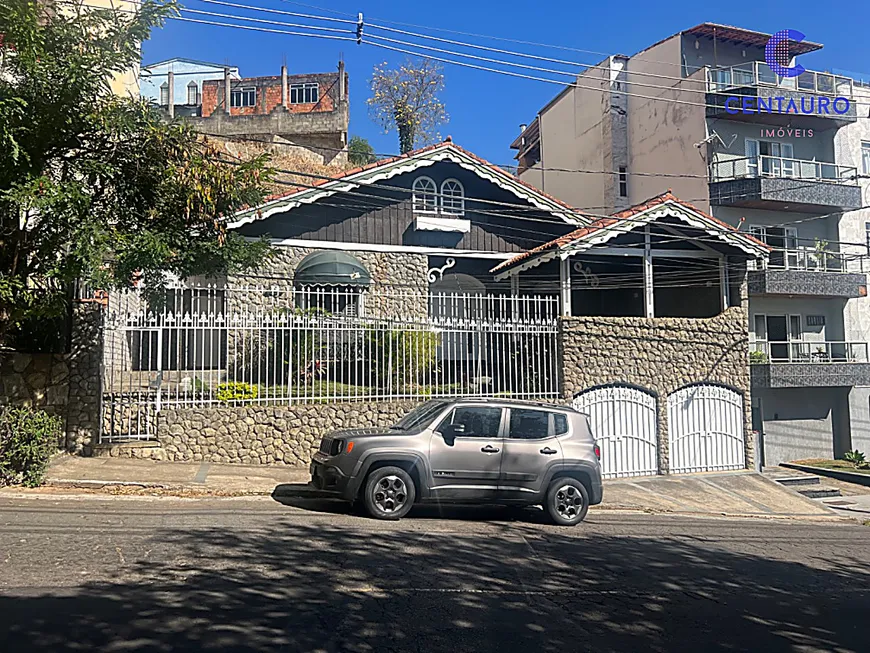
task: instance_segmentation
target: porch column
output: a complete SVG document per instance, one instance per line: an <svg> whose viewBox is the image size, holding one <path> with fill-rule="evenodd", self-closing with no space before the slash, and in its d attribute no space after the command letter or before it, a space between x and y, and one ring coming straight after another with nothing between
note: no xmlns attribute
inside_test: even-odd
<svg viewBox="0 0 870 653"><path fill-rule="evenodd" d="M727 261L727 257L721 257L719 260L719 276L721 295L721 310L723 311L729 307L729 295L728 282Z"/></svg>
<svg viewBox="0 0 870 653"><path fill-rule="evenodd" d="M519 296L519 278L518 274L515 274L510 277L510 293L511 297L514 301L511 302L513 319L518 320L520 316L519 311L519 306L516 300Z"/></svg>
<svg viewBox="0 0 870 653"><path fill-rule="evenodd" d="M644 245L643 268L645 316L649 318L654 317L654 296L653 269L651 249L650 230L649 226L644 227Z"/></svg>
<svg viewBox="0 0 870 653"><path fill-rule="evenodd" d="M572 316L571 297L571 281L570 258L565 257L560 260L560 300L562 316Z"/></svg>

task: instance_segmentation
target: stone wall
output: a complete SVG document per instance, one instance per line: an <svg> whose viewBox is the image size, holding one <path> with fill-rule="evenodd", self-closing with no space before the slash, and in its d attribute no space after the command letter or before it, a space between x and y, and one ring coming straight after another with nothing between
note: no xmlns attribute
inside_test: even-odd
<svg viewBox="0 0 870 653"><path fill-rule="evenodd" d="M429 284L428 277L428 256L423 254L354 251L350 253L364 265L371 276L372 281L366 301L366 315L376 317L424 318L428 312L427 300ZM314 248L281 246L273 248L273 257L258 270L258 277L232 276L227 279L227 308L228 312L249 311L276 305L285 306L292 295L295 270L302 259L310 253L324 250ZM247 293L232 289L252 285L274 286L278 293L273 297L255 292Z"/></svg>
<svg viewBox="0 0 870 653"><path fill-rule="evenodd" d="M0 406L7 405L24 406L42 409L49 413L65 417L69 396L69 371L68 356L64 354L30 354L9 351L0 353Z"/></svg>
<svg viewBox="0 0 870 653"><path fill-rule="evenodd" d="M414 402L374 403L301 404L286 406L251 406L179 409L164 409L158 416L158 437L162 451L143 449L137 455L176 461L200 461L253 464L283 464L302 467L307 467L324 433L343 428L384 427L393 423L418 404Z"/></svg>
<svg viewBox="0 0 870 653"><path fill-rule="evenodd" d="M750 374L747 354L748 342L748 315L744 308L732 307L716 317L705 319L686 318L592 317L563 318L560 327L560 341L562 348L563 397L568 401L582 391L597 386L613 383L626 383L640 386L655 392L659 399L658 417L660 450L659 457L660 468L664 473L669 469L668 428L666 416L668 394L687 385L704 382L729 386L741 392L744 398L747 467L752 468L754 464L754 442L751 436L750 389Z"/></svg>
<svg viewBox="0 0 870 653"><path fill-rule="evenodd" d="M67 421L67 435L66 448L68 452L90 455L99 438L101 402L101 367L103 348L101 329L102 307L99 303L80 303L73 306L73 321L69 358L70 373L69 382L69 403Z"/></svg>

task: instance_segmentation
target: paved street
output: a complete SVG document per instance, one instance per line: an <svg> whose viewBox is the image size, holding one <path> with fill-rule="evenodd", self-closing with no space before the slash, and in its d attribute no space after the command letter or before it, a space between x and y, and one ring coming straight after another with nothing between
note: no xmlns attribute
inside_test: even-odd
<svg viewBox="0 0 870 653"><path fill-rule="evenodd" d="M870 527L836 522L707 519L592 511L586 524L570 530L544 524L539 513L498 509L419 510L401 523L377 522L344 512L342 507L323 501L265 498L192 500L157 498L43 496L0 499L0 629L3 651L266 651L740 651L867 651L866 617L870 611Z"/></svg>

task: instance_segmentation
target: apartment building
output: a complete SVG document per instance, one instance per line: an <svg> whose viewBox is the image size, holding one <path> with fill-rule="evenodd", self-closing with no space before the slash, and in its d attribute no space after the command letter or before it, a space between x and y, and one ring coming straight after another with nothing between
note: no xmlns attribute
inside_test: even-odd
<svg viewBox="0 0 870 653"><path fill-rule="evenodd" d="M870 450L870 306L867 290L870 219L867 175L870 170L870 88L844 75L807 70L794 77L780 76L782 66L794 66L798 57L823 48L820 42L785 40L789 54L772 70L764 57L770 34L707 22L666 38L633 56L612 56L587 70L542 109L510 146L516 150L520 178L581 209L604 212L635 204L668 189L724 222L750 233L774 248L767 262L748 274L753 427L759 431L762 464L772 465L789 459L836 456L851 448ZM693 301L687 288L685 302Z"/></svg>
<svg viewBox="0 0 870 653"><path fill-rule="evenodd" d="M285 65L278 76L241 77L237 67L181 58L175 58L146 66L142 94L163 108L169 118L184 117L199 132L228 139L252 139L264 142L295 146L291 150L317 163L346 163L347 132L349 123L348 78L343 62L339 62L337 72L323 73L289 74Z"/></svg>

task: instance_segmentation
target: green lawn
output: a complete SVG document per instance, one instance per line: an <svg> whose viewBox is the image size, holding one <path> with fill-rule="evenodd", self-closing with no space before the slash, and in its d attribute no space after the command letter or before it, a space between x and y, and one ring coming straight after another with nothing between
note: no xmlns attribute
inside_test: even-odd
<svg viewBox="0 0 870 653"><path fill-rule="evenodd" d="M846 461L842 460L816 459L809 459L807 460L792 461L796 464L804 465L839 471L851 472L870 475L870 469L857 469L851 464Z"/></svg>

